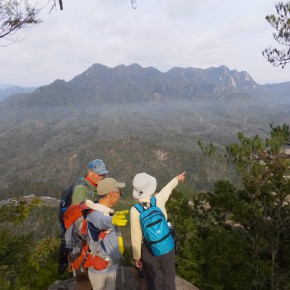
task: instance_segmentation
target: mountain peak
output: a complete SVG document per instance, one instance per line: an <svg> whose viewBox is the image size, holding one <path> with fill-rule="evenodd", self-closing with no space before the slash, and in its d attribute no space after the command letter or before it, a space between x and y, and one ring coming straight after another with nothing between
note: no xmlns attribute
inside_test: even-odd
<svg viewBox="0 0 290 290"><path fill-rule="evenodd" d="M52 84L38 88L34 94L27 94L27 103L30 106L40 106L45 104L52 106L75 106L81 104L85 106L89 104L112 103L166 102L176 100L176 97L186 99L194 100L207 98L208 100L221 97L229 93L244 94L261 87L255 83L247 72L239 72L236 70L230 70L226 65L204 69L189 67L185 68L175 67L164 73L153 67L148 67L144 68L136 63L127 66L123 64L110 68L99 63L95 63L82 73L78 75L68 82L61 80L55 80Z"/></svg>

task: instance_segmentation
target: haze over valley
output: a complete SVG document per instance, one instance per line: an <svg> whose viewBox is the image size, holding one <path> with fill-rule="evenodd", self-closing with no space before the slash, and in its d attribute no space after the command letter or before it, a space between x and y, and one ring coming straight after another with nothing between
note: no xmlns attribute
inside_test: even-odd
<svg viewBox="0 0 290 290"><path fill-rule="evenodd" d="M266 138L270 129L269 124L290 123L290 108L289 101L290 83L260 85L255 82L248 73L231 70L224 66L206 69L188 68L173 68L164 74L153 67L144 68L136 64L128 66L120 65L112 69L100 64L95 64L68 82L57 80L48 85L37 88L32 92L11 95L0 102L0 131L1 141L0 190L1 198L17 195L30 194L38 194L58 197L61 189L77 177L85 173L87 162L94 158L101 158L107 163L112 176L125 181L128 185L128 195L133 176L138 172L146 171L157 177L160 189L173 176L183 170L187 171L188 177L187 182L179 189L192 196L197 190L206 190L212 187L215 180L220 178L235 179L235 175L224 159L225 146L237 140L237 132L243 132L248 135L258 134ZM204 156L198 145L198 139L205 144L213 143L217 148L217 152L212 156Z"/></svg>

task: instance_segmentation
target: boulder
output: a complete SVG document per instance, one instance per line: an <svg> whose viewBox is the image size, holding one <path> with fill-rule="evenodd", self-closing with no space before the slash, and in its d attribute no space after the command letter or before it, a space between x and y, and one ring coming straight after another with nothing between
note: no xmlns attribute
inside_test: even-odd
<svg viewBox="0 0 290 290"><path fill-rule="evenodd" d="M119 271L117 278L117 290L147 290L145 278L142 272L137 271L134 267L123 267L123 271ZM54 282L47 290L76 290L75 279L71 278L66 280ZM176 286L177 290L200 290L190 283L181 278L176 275Z"/></svg>

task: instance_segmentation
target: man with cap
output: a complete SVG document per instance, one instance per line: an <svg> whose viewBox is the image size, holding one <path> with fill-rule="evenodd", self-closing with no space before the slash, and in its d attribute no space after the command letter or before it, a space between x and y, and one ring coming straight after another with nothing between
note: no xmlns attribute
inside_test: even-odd
<svg viewBox="0 0 290 290"><path fill-rule="evenodd" d="M88 162L88 169L86 177L82 177L83 182L79 183L74 187L72 195L72 204L75 204L84 201L88 199L93 201L93 202L98 200L97 187L100 181L105 178L105 175L109 173L104 162L100 159L96 159ZM80 270L75 272L76 280L76 286L77 290L91 290L92 288L90 281L88 277L87 269L85 269L81 271Z"/></svg>
<svg viewBox="0 0 290 290"><path fill-rule="evenodd" d="M116 286L116 279L117 273L124 250L123 241L121 234L117 227L121 226L125 226L127 222L126 215L129 211L127 210L114 212L113 208L118 204L119 199L122 194L121 189L125 188L125 183L121 183L112 178L105 178L98 184L97 191L99 197L99 201L91 206L95 211L94 211L88 215L87 220L89 223L89 245L91 252L97 252L97 245L93 239L93 233L99 230L99 231L106 230L107 234L103 241L103 246L101 249L101 254L109 259L109 266L103 270L97 270L92 267L88 268L88 275L94 290L115 290ZM90 227L91 224L94 227Z"/></svg>
<svg viewBox="0 0 290 290"><path fill-rule="evenodd" d="M98 184L109 172L106 168L106 166L104 162L100 159L95 159L88 163L88 169L87 174L84 178L86 185L82 184L79 184L74 188L72 198L72 204L75 204L84 201L88 199L95 201L99 198L98 197L96 189L98 185Z"/></svg>
<svg viewBox="0 0 290 290"><path fill-rule="evenodd" d="M160 256L153 256L143 242L143 236L140 223L140 214L137 209L133 206L130 211L131 237L133 256L136 268L140 269L144 267L148 289L153 290L163 289L166 290L176 290L175 281L175 251L174 249L168 253ZM138 202L143 204L146 203L150 205L150 199L154 194L156 198L156 205L161 209L167 219L167 213L165 207L165 205L171 194L173 189L178 185L179 181L185 181L185 172L181 173L170 181L160 192L155 194L157 183L156 178L144 172L136 174L133 180L133 197L138 200ZM161 277L159 268L161 268L162 273ZM163 286L159 284L163 282Z"/></svg>

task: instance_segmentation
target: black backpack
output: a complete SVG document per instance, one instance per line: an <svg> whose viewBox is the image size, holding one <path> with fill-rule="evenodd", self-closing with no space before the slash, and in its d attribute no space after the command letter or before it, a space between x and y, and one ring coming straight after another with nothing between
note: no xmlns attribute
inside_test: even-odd
<svg viewBox="0 0 290 290"><path fill-rule="evenodd" d="M68 186L62 193L59 209L59 221L61 225L61 242L59 250L59 259L58 272L59 274L63 274L66 270L68 266L68 262L67 257L69 250L66 246L65 239L65 227L63 219L64 215L64 214L68 208L72 203L72 196L74 188L78 185L82 185L86 187L88 189L89 195L92 195L92 191L88 185L85 181L84 177L80 177L73 183Z"/></svg>
<svg viewBox="0 0 290 290"><path fill-rule="evenodd" d="M62 193L59 209L59 221L63 230L65 230L63 219L64 214L67 209L72 203L72 197L74 189L77 185L82 185L86 187L89 193L89 195L92 195L92 192L90 188L86 182L85 181L84 177L80 177L73 183L68 186Z"/></svg>

